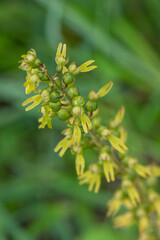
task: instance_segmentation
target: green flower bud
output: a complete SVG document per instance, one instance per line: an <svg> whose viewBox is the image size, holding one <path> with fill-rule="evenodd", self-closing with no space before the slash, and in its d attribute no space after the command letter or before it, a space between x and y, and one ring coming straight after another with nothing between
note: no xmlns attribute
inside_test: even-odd
<svg viewBox="0 0 160 240"><path fill-rule="evenodd" d="M43 90L42 95L43 100L43 104L46 104L49 100L49 92L47 90Z"/></svg>
<svg viewBox="0 0 160 240"><path fill-rule="evenodd" d="M63 75L62 79L64 84L66 85L71 84L74 80L74 76L68 72L67 72Z"/></svg>
<svg viewBox="0 0 160 240"><path fill-rule="evenodd" d="M54 112L58 112L61 108L61 104L59 100L58 102L53 102L55 103L51 102L50 101L49 105Z"/></svg>
<svg viewBox="0 0 160 240"><path fill-rule="evenodd" d="M74 87L75 82L75 78L74 78L73 82L66 87L70 88Z"/></svg>
<svg viewBox="0 0 160 240"><path fill-rule="evenodd" d="M65 120L63 121L67 120L70 116L69 112L64 109L61 109L57 114L57 115L60 120Z"/></svg>
<svg viewBox="0 0 160 240"><path fill-rule="evenodd" d="M97 101L98 97L96 92L93 90L91 90L88 95L88 99L91 101Z"/></svg>
<svg viewBox="0 0 160 240"><path fill-rule="evenodd" d="M72 87L68 89L68 93L71 98L75 97L73 96L78 96L79 94L79 89L76 87Z"/></svg>
<svg viewBox="0 0 160 240"><path fill-rule="evenodd" d="M50 101L54 103L58 102L60 98L60 96L59 92L52 92L50 95Z"/></svg>
<svg viewBox="0 0 160 240"><path fill-rule="evenodd" d="M92 112L96 110L97 108L97 103L96 102L88 101L86 104L86 109L88 112Z"/></svg>
<svg viewBox="0 0 160 240"><path fill-rule="evenodd" d="M56 71L59 72L61 72L63 68L63 66L61 65L57 65L56 67Z"/></svg>
<svg viewBox="0 0 160 240"><path fill-rule="evenodd" d="M72 111L74 115L79 116L77 115L82 115L80 114L84 111L83 110L81 106L76 106L74 107L73 107Z"/></svg>
<svg viewBox="0 0 160 240"><path fill-rule="evenodd" d="M74 71L76 68L76 64L74 62L70 64L68 68L69 73L75 72Z"/></svg>
<svg viewBox="0 0 160 240"><path fill-rule="evenodd" d="M78 105L79 106L83 106L85 103L85 101L83 97L81 96L75 96L72 100L73 107L74 106Z"/></svg>

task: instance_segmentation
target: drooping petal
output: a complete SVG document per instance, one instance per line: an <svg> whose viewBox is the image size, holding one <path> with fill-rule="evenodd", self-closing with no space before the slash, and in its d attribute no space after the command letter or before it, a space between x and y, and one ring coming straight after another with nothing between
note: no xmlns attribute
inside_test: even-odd
<svg viewBox="0 0 160 240"><path fill-rule="evenodd" d="M77 175L82 175L84 171L85 166L85 162L84 158L82 154L77 154L76 157L76 161L75 162Z"/></svg>
<svg viewBox="0 0 160 240"><path fill-rule="evenodd" d="M56 152L60 150L61 149L60 153L59 154L60 157L62 157L66 151L70 146L70 142L66 137L60 141L57 145L54 150Z"/></svg>
<svg viewBox="0 0 160 240"><path fill-rule="evenodd" d="M81 121L84 132L87 133L89 128L89 130L92 129L92 125L90 120L88 116L84 113L81 115Z"/></svg>
<svg viewBox="0 0 160 240"><path fill-rule="evenodd" d="M78 125L77 127L75 124L74 128L73 133L71 140L71 144L73 144L77 142L77 144L80 144L81 136L81 131Z"/></svg>
<svg viewBox="0 0 160 240"><path fill-rule="evenodd" d="M118 151L122 153L126 153L125 152L128 148L127 147L122 141L121 139L112 135L108 135L108 139L113 147Z"/></svg>
<svg viewBox="0 0 160 240"><path fill-rule="evenodd" d="M124 106L122 106L116 115L114 120L111 120L110 123L111 127L115 128L116 127L121 123L124 117L125 110Z"/></svg>

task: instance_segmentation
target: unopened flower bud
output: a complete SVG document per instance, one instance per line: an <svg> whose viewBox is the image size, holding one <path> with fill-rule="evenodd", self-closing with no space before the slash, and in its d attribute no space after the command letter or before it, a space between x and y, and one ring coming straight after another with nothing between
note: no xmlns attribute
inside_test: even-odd
<svg viewBox="0 0 160 240"><path fill-rule="evenodd" d="M70 126L71 125L75 122L75 116L71 116L73 117L70 117L68 122Z"/></svg>
<svg viewBox="0 0 160 240"><path fill-rule="evenodd" d="M72 100L72 102L73 106L77 106L78 105L79 106L83 106L85 103L85 101L83 97L81 96L75 96Z"/></svg>
<svg viewBox="0 0 160 240"><path fill-rule="evenodd" d="M76 106L74 107L73 107L72 111L74 115L79 116L77 115L82 115L80 114L84 111L83 110L81 106Z"/></svg>
<svg viewBox="0 0 160 240"><path fill-rule="evenodd" d="M58 102L50 102L49 105L54 112L58 112L61 108L61 104L59 100Z"/></svg>
<svg viewBox="0 0 160 240"><path fill-rule="evenodd" d="M48 102L49 100L49 92L47 90L43 90L42 94L43 102L44 104Z"/></svg>
<svg viewBox="0 0 160 240"><path fill-rule="evenodd" d="M73 96L78 96L79 94L79 89L76 87L72 87L68 89L68 93L71 98L75 97Z"/></svg>
<svg viewBox="0 0 160 240"><path fill-rule="evenodd" d="M93 90L91 90L88 95L88 99L91 101L97 101L98 97L96 92Z"/></svg>
<svg viewBox="0 0 160 240"><path fill-rule="evenodd" d="M68 70L70 73L74 72L76 68L76 64L74 62L70 64L68 68Z"/></svg>
<svg viewBox="0 0 160 240"><path fill-rule="evenodd" d="M64 73L64 74L62 78L64 84L66 85L71 84L74 80L74 76L68 72Z"/></svg>
<svg viewBox="0 0 160 240"><path fill-rule="evenodd" d="M62 109L58 111L57 115L60 120L64 120L64 121L68 119L70 116L69 112L64 109Z"/></svg>
<svg viewBox="0 0 160 240"><path fill-rule="evenodd" d="M96 110L97 108L97 103L96 102L88 101L86 104L86 109L88 112L92 112Z"/></svg>
<svg viewBox="0 0 160 240"><path fill-rule="evenodd" d="M60 98L60 96L59 92L52 92L50 95L50 101L54 103L58 102Z"/></svg>

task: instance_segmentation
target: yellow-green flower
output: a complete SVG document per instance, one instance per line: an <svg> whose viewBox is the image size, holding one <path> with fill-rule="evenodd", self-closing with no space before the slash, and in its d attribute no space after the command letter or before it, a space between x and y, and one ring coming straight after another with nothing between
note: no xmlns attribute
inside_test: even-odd
<svg viewBox="0 0 160 240"><path fill-rule="evenodd" d="M125 213L120 215L116 217L115 217L113 221L116 228L122 228L127 227L133 224L134 222L134 217L132 213L133 212L127 212Z"/></svg>
<svg viewBox="0 0 160 240"><path fill-rule="evenodd" d="M125 143L127 139L127 132L125 128L121 126L120 126L118 130L119 132L120 138L123 143Z"/></svg>
<svg viewBox="0 0 160 240"><path fill-rule="evenodd" d="M103 169L107 182L114 181L115 181L114 170L114 168L113 163L109 162L110 161L105 161L103 164Z"/></svg>
<svg viewBox="0 0 160 240"><path fill-rule="evenodd" d="M111 80L110 82L102 87L97 93L98 98L105 96L111 89L113 85L113 83Z"/></svg>
<svg viewBox="0 0 160 240"><path fill-rule="evenodd" d="M138 221L139 230L142 235L143 232L147 232L146 231L149 226L149 219L148 219L146 211L141 207L136 211L136 216L139 218Z"/></svg>
<svg viewBox="0 0 160 240"><path fill-rule="evenodd" d="M84 172L80 177L79 175L80 184L88 183L89 185L88 190L91 191L92 191L94 187L94 191L96 194L99 190L101 182L101 178L100 169L98 165L96 164L91 164L88 171Z"/></svg>
<svg viewBox="0 0 160 240"><path fill-rule="evenodd" d="M32 102L34 102L29 106L24 110L28 111L32 109L38 105L40 104L43 99L43 97L39 94L34 96L33 96L28 99L22 103L22 106L25 106Z"/></svg>
<svg viewBox="0 0 160 240"><path fill-rule="evenodd" d="M57 64L58 65L62 65L63 67L66 63L67 65L68 59L66 59L66 44L62 44L61 41L58 46L56 55L55 60Z"/></svg>
<svg viewBox="0 0 160 240"><path fill-rule="evenodd" d="M26 77L26 82L23 84L25 88L25 93L28 94L32 91L35 93L36 93L36 90L35 89L39 86L40 80L39 75L38 77L38 72L40 72L36 69L33 69L29 72L28 73Z"/></svg>
<svg viewBox="0 0 160 240"><path fill-rule="evenodd" d="M113 128L115 128L119 126L119 125L122 121L124 117L125 110L124 106L122 106L116 115L113 121L112 119L110 122L110 126Z"/></svg>
<svg viewBox="0 0 160 240"><path fill-rule="evenodd" d="M121 190L117 190L114 195L112 199L108 202L107 207L108 205L108 210L107 215L110 216L115 216L118 212L119 211L121 206L125 206L125 208L130 209L134 208L133 207L132 203L130 201L123 190L124 189L119 189Z"/></svg>
<svg viewBox="0 0 160 240"><path fill-rule="evenodd" d="M41 123L39 126L39 128L45 128L46 124L47 125L49 126L47 127L51 129L52 127L50 114L52 111L50 107L48 106L43 106L41 109L41 111L43 115L42 117L37 120Z"/></svg>
<svg viewBox="0 0 160 240"><path fill-rule="evenodd" d="M114 163L112 162L109 154L105 152L103 152L99 155L99 159L103 166L103 169L105 177L107 181L108 182L113 181L115 180L114 169Z"/></svg>
<svg viewBox="0 0 160 240"><path fill-rule="evenodd" d="M21 69L25 71L29 71L33 69L31 68L35 68L39 66L40 66L41 63L39 59L37 59L36 53L34 49L32 49L28 51L26 55L23 55L20 57L24 58L19 62L21 63L19 67Z"/></svg>
<svg viewBox="0 0 160 240"><path fill-rule="evenodd" d="M87 131L90 130L92 129L92 125L90 120L88 116L83 112L80 117L82 126L85 133L89 132Z"/></svg>
<svg viewBox="0 0 160 240"><path fill-rule="evenodd" d="M69 71L74 75L76 75L82 72L87 72L91 71L96 68L98 67L96 65L88 66L94 62L96 61L94 60L90 60L84 63L78 67L76 67L75 63L67 69L64 65L62 72L64 75L64 73Z"/></svg>
<svg viewBox="0 0 160 240"><path fill-rule="evenodd" d="M149 170L147 166L144 166L140 164L136 164L135 163L134 168L138 175L139 175L144 178L146 178L151 175L151 171Z"/></svg>
<svg viewBox="0 0 160 240"><path fill-rule="evenodd" d="M149 199L152 205L150 206L152 206L151 209L154 209L156 211L160 221L160 195L154 191L152 189L149 193Z"/></svg>
<svg viewBox="0 0 160 240"><path fill-rule="evenodd" d="M139 194L137 190L130 180L124 180L122 183L122 189L127 192L128 196L130 200L133 205L133 206L137 206L137 203L140 203L140 198Z"/></svg>
<svg viewBox="0 0 160 240"><path fill-rule="evenodd" d="M81 65L77 68L79 70L77 71L83 72L87 72L91 71L96 68L98 67L96 65L88 66L94 62L96 61L94 60L90 60L86 62Z"/></svg>
<svg viewBox="0 0 160 240"><path fill-rule="evenodd" d="M82 153L80 153L76 155L76 159L75 162L77 175L82 175L84 171L85 165L85 161L83 156Z"/></svg>
<svg viewBox="0 0 160 240"><path fill-rule="evenodd" d="M112 216L112 217L116 215L120 209L120 208L123 204L122 198L122 194L121 190L118 190L114 195L114 197L108 202L107 207L108 205L108 210L107 214L108 216Z"/></svg>
<svg viewBox="0 0 160 240"><path fill-rule="evenodd" d="M155 165L154 166L150 166L150 169L153 175L153 176L158 177L160 177L160 167Z"/></svg>
<svg viewBox="0 0 160 240"><path fill-rule="evenodd" d="M54 150L56 152L60 150L61 149L60 153L59 151L59 156L62 157L66 151L70 146L70 140L66 139L68 138L66 137L62 139L57 145Z"/></svg>
<svg viewBox="0 0 160 240"><path fill-rule="evenodd" d="M81 131L79 127L80 126L74 125L73 130L73 134L71 139L71 143L72 145L76 143L79 144L80 144L81 136Z"/></svg>
<svg viewBox="0 0 160 240"><path fill-rule="evenodd" d="M35 87L35 83L29 80L28 80L23 84L25 88L25 93L28 94L32 91L35 93L36 93Z"/></svg>
<svg viewBox="0 0 160 240"><path fill-rule="evenodd" d="M113 147L114 148L121 153L124 154L127 149L128 149L126 145L123 143L121 139L117 137L112 135L108 135L108 139L111 144Z"/></svg>

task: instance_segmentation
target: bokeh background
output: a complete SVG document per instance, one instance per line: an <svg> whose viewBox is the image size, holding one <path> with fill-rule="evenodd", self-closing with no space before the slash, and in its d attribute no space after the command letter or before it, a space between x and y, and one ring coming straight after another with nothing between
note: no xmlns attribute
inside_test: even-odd
<svg viewBox="0 0 160 240"><path fill-rule="evenodd" d="M19 57L31 48L36 50L40 58L48 67L51 73L54 73L55 65L54 59L57 46L60 41L68 45L67 51L71 60L76 60L78 64L90 59L95 59L99 68L92 72L82 74L77 79L77 85L84 97L91 88L98 89L110 80L114 81L114 86L112 90L100 103L101 114L107 123L110 118L114 116L122 104L126 109L124 125L128 130L128 145L131 155L138 158L141 163L160 162L160 24L160 0L87 0L83 1L77 0L0 0L0 7L0 240L89 240L121 240L125 238L132 240L137 239L137 228L133 227L126 230L118 230L114 229L109 218L106 218L106 203L114 190L118 187L119 183L104 184L99 194L89 193L86 186L79 186L75 172L73 158L68 152L62 159L52 151L56 144L61 138L60 133L64 126L63 122L55 121L53 130L38 130L37 118L40 114L35 110L26 113L20 104L27 98L24 92L23 84L25 79L25 73L18 69ZM86 159L96 160L96 156L90 151L85 154Z"/></svg>

